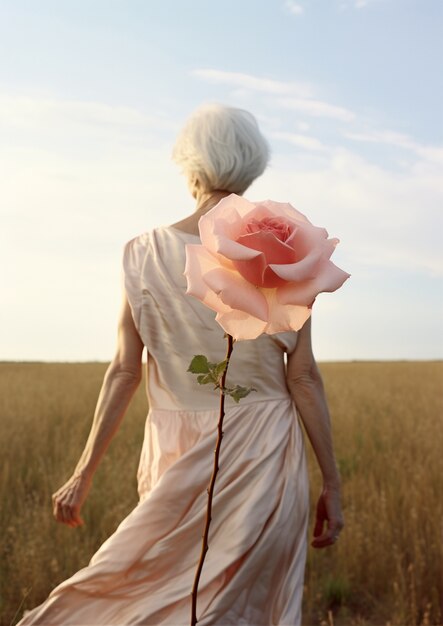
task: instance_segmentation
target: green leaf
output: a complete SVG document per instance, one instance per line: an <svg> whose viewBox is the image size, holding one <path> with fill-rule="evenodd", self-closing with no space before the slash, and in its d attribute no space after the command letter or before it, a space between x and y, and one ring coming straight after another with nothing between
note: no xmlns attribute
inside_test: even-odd
<svg viewBox="0 0 443 626"><path fill-rule="evenodd" d="M210 362L205 355L195 355L192 360L187 371L197 375L197 382L202 385L205 384L214 384L214 390L221 389L221 379L227 367L227 359L217 363ZM238 403L241 399L247 396L252 391L257 391L253 388L236 385L232 387L224 387L223 393L232 397L234 401Z"/></svg>
<svg viewBox="0 0 443 626"><path fill-rule="evenodd" d="M213 378L211 374L201 374L197 376L197 381L199 384L203 384L214 383Z"/></svg>
<svg viewBox="0 0 443 626"><path fill-rule="evenodd" d="M202 374L209 373L210 369L207 357L203 355L195 355L192 360L189 366L187 371L196 374Z"/></svg>
<svg viewBox="0 0 443 626"><path fill-rule="evenodd" d="M216 365L215 370L215 374L218 379L224 372L226 368L227 364L227 360L224 360L217 364Z"/></svg>
<svg viewBox="0 0 443 626"><path fill-rule="evenodd" d="M225 393L231 396L237 404L240 400L240 399L244 398L249 395L252 391L258 391L254 388L250 387L243 387L239 385L235 385L234 387L225 389Z"/></svg>

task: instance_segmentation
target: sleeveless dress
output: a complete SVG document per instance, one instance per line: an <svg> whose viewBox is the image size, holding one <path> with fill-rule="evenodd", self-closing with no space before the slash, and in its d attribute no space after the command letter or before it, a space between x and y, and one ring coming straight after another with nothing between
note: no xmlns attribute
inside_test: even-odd
<svg viewBox="0 0 443 626"><path fill-rule="evenodd" d="M207 504L207 490L213 467L220 399L210 384L201 386L187 369L194 354L204 354L213 362L224 359L227 341L213 311L185 292L185 243L198 243L198 237L170 227L159 227L126 243L123 255L123 278L134 321L148 352L147 393L150 407L138 471L139 503L92 557L90 564L56 587L44 603L26 614L19 626L42 624L46 626L141 625L187 626L191 620L191 591L200 554ZM284 353L294 350L298 333L290 332L235 343L228 372L228 383L251 385L257 390L237 404L227 396L218 474L215 485L209 545L198 588L197 613L199 626L298 626L301 622L301 608L306 555L309 496L307 469L303 436L296 411L286 385Z"/></svg>

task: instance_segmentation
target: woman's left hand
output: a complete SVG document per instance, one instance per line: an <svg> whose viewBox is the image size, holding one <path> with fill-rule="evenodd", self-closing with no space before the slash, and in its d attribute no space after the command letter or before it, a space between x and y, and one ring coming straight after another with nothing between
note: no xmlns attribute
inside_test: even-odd
<svg viewBox="0 0 443 626"><path fill-rule="evenodd" d="M341 509L340 490L337 488L333 488L325 486L318 500L316 511L316 519L313 533L315 538L310 545L315 548L323 548L332 545L337 541L340 532L344 526L343 514ZM327 527L323 530L325 522Z"/></svg>

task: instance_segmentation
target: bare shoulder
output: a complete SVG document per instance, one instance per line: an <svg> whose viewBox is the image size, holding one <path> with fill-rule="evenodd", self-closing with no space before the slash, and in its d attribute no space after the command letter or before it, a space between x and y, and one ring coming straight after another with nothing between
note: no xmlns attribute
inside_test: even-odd
<svg viewBox="0 0 443 626"><path fill-rule="evenodd" d="M199 235L198 223L198 219L193 215L192 215L171 225L174 228L190 234Z"/></svg>
<svg viewBox="0 0 443 626"><path fill-rule="evenodd" d="M297 342L294 351L288 355L287 375L289 379L293 379L306 374L312 373L316 368L316 363L312 348L311 329L312 325L311 318L309 318L298 332Z"/></svg>
<svg viewBox="0 0 443 626"><path fill-rule="evenodd" d="M142 340L136 328L127 296L124 290L118 322L117 345L113 361L113 366L119 369L131 374L137 379L141 376L141 362L144 345Z"/></svg>

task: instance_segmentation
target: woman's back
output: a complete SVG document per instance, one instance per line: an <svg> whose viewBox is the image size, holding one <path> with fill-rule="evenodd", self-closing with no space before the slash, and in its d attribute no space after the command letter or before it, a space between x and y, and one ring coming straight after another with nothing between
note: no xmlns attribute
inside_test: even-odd
<svg viewBox="0 0 443 626"><path fill-rule="evenodd" d="M186 294L186 280L183 274L185 266L185 244L199 242L198 237L171 227L162 227L141 235L130 241L125 247L124 258L125 285L136 326L148 351L147 393L151 409L187 410L212 409L218 405L218 396L211 385L199 385L195 376L187 371L190 361L195 354L205 354L212 363L223 360L226 350L226 341L223 330L215 320L215 313L192 296ZM270 399L285 398L289 395L285 380L284 351L292 352L295 347L297 335L294 331L275 335L264 335L253 341L236 342L230 364L228 378L231 383L254 387L256 391L240 402L244 404Z"/></svg>

